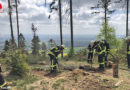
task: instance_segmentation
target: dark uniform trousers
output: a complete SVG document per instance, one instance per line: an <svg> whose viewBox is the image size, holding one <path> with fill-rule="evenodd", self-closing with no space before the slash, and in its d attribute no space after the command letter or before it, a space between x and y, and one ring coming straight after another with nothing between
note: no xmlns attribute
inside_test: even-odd
<svg viewBox="0 0 130 90"><path fill-rule="evenodd" d="M52 55L48 55L50 56L51 64L51 72L56 72L57 70L57 66L55 65L59 63L58 62L56 56Z"/></svg>
<svg viewBox="0 0 130 90"><path fill-rule="evenodd" d="M105 66L107 66L107 62L108 62L107 58L108 54L106 52L105 54Z"/></svg>
<svg viewBox="0 0 130 90"><path fill-rule="evenodd" d="M89 52L88 55L88 63L91 63L92 61L93 56L93 52Z"/></svg>
<svg viewBox="0 0 130 90"><path fill-rule="evenodd" d="M103 53L99 55L98 56L99 68L100 69L104 69L105 67L105 62L104 61L105 57L105 53Z"/></svg>
<svg viewBox="0 0 130 90"><path fill-rule="evenodd" d="M130 68L130 42L127 42L127 58L128 68Z"/></svg>
<svg viewBox="0 0 130 90"><path fill-rule="evenodd" d="M130 54L127 54L127 56L128 68L130 68Z"/></svg>
<svg viewBox="0 0 130 90"><path fill-rule="evenodd" d="M0 90L8 90L8 89L3 76L0 74Z"/></svg>

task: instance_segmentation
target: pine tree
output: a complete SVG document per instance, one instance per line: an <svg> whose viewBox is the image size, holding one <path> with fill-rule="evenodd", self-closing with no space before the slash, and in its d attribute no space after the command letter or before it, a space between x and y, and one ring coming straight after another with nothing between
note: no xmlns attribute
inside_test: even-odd
<svg viewBox="0 0 130 90"><path fill-rule="evenodd" d="M116 36L115 29L113 27L108 24L108 20L105 25L105 22L103 22L102 27L101 26L100 32L98 36L98 39L104 39L105 37L105 30L107 29L107 35L106 39L108 43L109 43L111 47L116 47L117 49L118 45L118 39L117 41ZM108 28L106 28L106 27L107 27Z"/></svg>
<svg viewBox="0 0 130 90"><path fill-rule="evenodd" d="M19 38L19 48L24 50L26 45L25 44L25 39L22 33L20 33Z"/></svg>
<svg viewBox="0 0 130 90"><path fill-rule="evenodd" d="M49 43L49 48L55 47L56 45L55 40L51 39L47 42Z"/></svg>
<svg viewBox="0 0 130 90"><path fill-rule="evenodd" d="M41 45L42 50L47 50L47 48L45 42L42 42L42 47Z"/></svg>
<svg viewBox="0 0 130 90"><path fill-rule="evenodd" d="M7 51L9 50L9 41L7 40L5 42L4 49L2 50Z"/></svg>
<svg viewBox="0 0 130 90"><path fill-rule="evenodd" d="M95 9L96 11L97 12L92 12L92 14L98 14L102 12L101 9L105 10L104 11L104 16L103 20L104 18L105 28L105 38L103 39L107 39L107 32L108 34L107 29L107 25L109 16L107 15L110 15L116 11L116 9L114 9L108 8L114 3L115 3L115 4L120 2L116 0L111 1L113 0L98 0L98 4L96 6L92 7L91 8L91 9ZM115 2L113 2L113 1L114 1Z"/></svg>
<svg viewBox="0 0 130 90"><path fill-rule="evenodd" d="M42 46L41 47L43 51L42 53L44 57L46 54L46 52L47 48L45 42L42 42Z"/></svg>
<svg viewBox="0 0 130 90"><path fill-rule="evenodd" d="M32 54L34 55L38 55L39 54L40 44L39 45L40 40L38 36L36 36L36 33L37 29L32 22L32 28L31 26L32 30L32 31L34 34L32 41Z"/></svg>
<svg viewBox="0 0 130 90"><path fill-rule="evenodd" d="M34 36L32 40L32 54L34 55L38 55L39 54L40 44L39 43L40 41L38 36Z"/></svg>
<svg viewBox="0 0 130 90"><path fill-rule="evenodd" d="M17 45L15 41L13 42L12 43L12 39L10 39L9 44L9 48L10 50L14 50L17 49Z"/></svg>

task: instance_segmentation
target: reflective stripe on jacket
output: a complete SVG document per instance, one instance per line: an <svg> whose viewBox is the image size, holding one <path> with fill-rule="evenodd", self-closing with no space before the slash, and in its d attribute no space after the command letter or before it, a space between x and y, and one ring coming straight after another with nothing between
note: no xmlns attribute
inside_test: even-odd
<svg viewBox="0 0 130 90"><path fill-rule="evenodd" d="M102 48L99 44L100 51L101 50L98 54L101 55L101 54L106 52L106 48L105 45L103 51Z"/></svg>
<svg viewBox="0 0 130 90"><path fill-rule="evenodd" d="M130 54L130 45L128 45L128 49L127 54Z"/></svg>
<svg viewBox="0 0 130 90"><path fill-rule="evenodd" d="M4 87L6 84L6 82L4 82L1 86L0 84L0 88Z"/></svg>
<svg viewBox="0 0 130 90"><path fill-rule="evenodd" d="M104 62L100 63L98 64L104 65L106 63Z"/></svg>

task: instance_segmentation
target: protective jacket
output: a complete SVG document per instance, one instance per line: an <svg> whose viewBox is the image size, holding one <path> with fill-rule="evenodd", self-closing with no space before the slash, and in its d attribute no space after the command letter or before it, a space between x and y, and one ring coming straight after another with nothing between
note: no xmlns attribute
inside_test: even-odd
<svg viewBox="0 0 130 90"><path fill-rule="evenodd" d="M0 73L0 88L4 87L6 84L6 82L5 82L3 77Z"/></svg>
<svg viewBox="0 0 130 90"><path fill-rule="evenodd" d="M48 55L52 55L57 57L60 53L61 52L61 48L58 46L51 48L50 53L49 51Z"/></svg>
<svg viewBox="0 0 130 90"><path fill-rule="evenodd" d="M89 53L93 53L93 48L89 43L88 48Z"/></svg>
<svg viewBox="0 0 130 90"><path fill-rule="evenodd" d="M127 54L130 54L130 42L128 42L127 45Z"/></svg>
<svg viewBox="0 0 130 90"><path fill-rule="evenodd" d="M128 68L130 68L130 42L127 42L127 58Z"/></svg>
<svg viewBox="0 0 130 90"><path fill-rule="evenodd" d="M59 47L61 46L55 46L57 47L53 47L48 54L50 56L51 66L51 72L53 72L57 71L57 67L56 64L58 64L57 58L59 54L60 54L63 49L64 48Z"/></svg>
<svg viewBox="0 0 130 90"><path fill-rule="evenodd" d="M110 51L110 47L108 42L106 40L104 43L106 48L106 52L109 52Z"/></svg>
<svg viewBox="0 0 130 90"><path fill-rule="evenodd" d="M2 70L0 65L0 88L3 90L2 88L6 86L6 83L2 74L1 75ZM6 88L6 90L7 90L7 89Z"/></svg>
<svg viewBox="0 0 130 90"><path fill-rule="evenodd" d="M104 44L105 43L99 43L97 49L98 54L100 55L106 52L106 48Z"/></svg>
<svg viewBox="0 0 130 90"><path fill-rule="evenodd" d="M106 49L105 44L102 42L100 42L97 47L98 56L99 68L100 69L104 70L105 66L105 61L104 58L105 60L105 55Z"/></svg>

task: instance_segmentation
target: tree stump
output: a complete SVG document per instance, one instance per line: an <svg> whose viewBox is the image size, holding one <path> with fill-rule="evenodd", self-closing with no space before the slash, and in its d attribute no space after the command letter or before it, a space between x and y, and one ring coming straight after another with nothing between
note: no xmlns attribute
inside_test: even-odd
<svg viewBox="0 0 130 90"><path fill-rule="evenodd" d="M109 67L107 68L112 68L113 62L111 61L109 61L107 65Z"/></svg>
<svg viewBox="0 0 130 90"><path fill-rule="evenodd" d="M119 77L118 74L118 64L114 64L112 65L113 71L113 76L114 78L118 78Z"/></svg>

